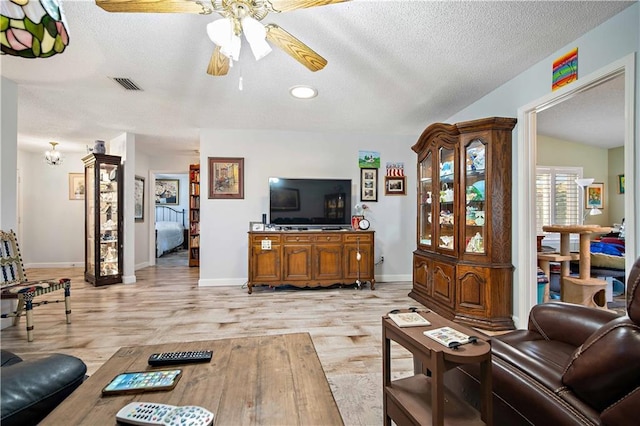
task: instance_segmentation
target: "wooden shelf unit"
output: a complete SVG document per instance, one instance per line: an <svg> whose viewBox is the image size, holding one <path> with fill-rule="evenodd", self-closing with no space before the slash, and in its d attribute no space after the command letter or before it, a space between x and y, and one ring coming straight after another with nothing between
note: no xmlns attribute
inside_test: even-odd
<svg viewBox="0 0 640 426"><path fill-rule="evenodd" d="M200 164L190 164L189 183L189 229L188 233L189 257L189 267L199 266L200 248Z"/></svg>
<svg viewBox="0 0 640 426"><path fill-rule="evenodd" d="M374 267L374 231L322 231L280 231L248 232L249 259L248 272L248 293L251 294L253 286L258 285L278 286L289 285L300 287L326 287L336 284L351 284L359 282L369 282L372 290L375 288ZM360 261L357 260L360 252Z"/></svg>
<svg viewBox="0 0 640 426"><path fill-rule="evenodd" d="M413 255L413 289L408 295L446 318L469 326L492 330L507 330L515 328L512 317L513 269L511 257L512 231L511 219L512 151L511 133L517 121L512 118L494 117L454 124L436 123L426 128L412 149L418 156L417 248Z"/></svg>

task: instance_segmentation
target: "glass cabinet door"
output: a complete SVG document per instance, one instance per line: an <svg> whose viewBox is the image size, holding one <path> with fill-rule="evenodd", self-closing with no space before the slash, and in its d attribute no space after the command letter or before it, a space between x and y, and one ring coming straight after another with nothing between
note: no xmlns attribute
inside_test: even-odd
<svg viewBox="0 0 640 426"><path fill-rule="evenodd" d="M465 172L464 176L465 200L465 218L464 235L465 253L474 253L485 254L486 228L487 230L485 219L486 214L485 205L486 196L485 189L486 170L485 168L486 146L480 139L474 139L466 146L465 153Z"/></svg>
<svg viewBox="0 0 640 426"><path fill-rule="evenodd" d="M439 187L438 217L437 221L438 225L438 247L442 249L451 250L455 250L455 236L454 217L455 207L454 203L455 185L455 150L442 147L439 150L439 175L438 189Z"/></svg>
<svg viewBox="0 0 640 426"><path fill-rule="evenodd" d="M95 229L95 221L96 201L95 192L91 190L95 187L95 164L86 165L85 177L86 207L86 228L85 232L87 241L86 242L85 258L86 270L92 274L96 274L95 255L96 240Z"/></svg>
<svg viewBox="0 0 640 426"><path fill-rule="evenodd" d="M432 220L433 192L433 161L431 152L428 152L424 160L419 163L419 177L420 181L419 192L419 209L418 220L419 244L431 247L432 243L433 224Z"/></svg>
<svg viewBox="0 0 640 426"><path fill-rule="evenodd" d="M120 206L118 204L118 165L99 163L100 191L100 207L99 220L100 248L100 265L99 276L105 276L118 275L120 271L118 262L119 258L118 245L118 210Z"/></svg>

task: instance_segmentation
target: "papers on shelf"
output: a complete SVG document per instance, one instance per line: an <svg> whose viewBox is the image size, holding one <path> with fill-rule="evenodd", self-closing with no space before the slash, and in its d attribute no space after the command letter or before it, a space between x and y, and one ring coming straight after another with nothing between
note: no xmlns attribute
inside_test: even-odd
<svg viewBox="0 0 640 426"><path fill-rule="evenodd" d="M468 343L469 336L458 331L450 327L442 327L432 330L424 331L424 335L434 340L443 345L448 347L451 342Z"/></svg>
<svg viewBox="0 0 640 426"><path fill-rule="evenodd" d="M417 312L406 312L404 313L389 313L388 315L390 319L396 323L400 327L425 326L431 325L432 324Z"/></svg>

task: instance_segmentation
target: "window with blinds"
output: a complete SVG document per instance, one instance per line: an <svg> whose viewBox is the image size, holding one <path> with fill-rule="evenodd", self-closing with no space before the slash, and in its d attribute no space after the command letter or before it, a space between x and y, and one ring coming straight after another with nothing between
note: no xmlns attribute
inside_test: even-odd
<svg viewBox="0 0 640 426"><path fill-rule="evenodd" d="M582 178L582 167L536 167L536 209L537 231L538 235L543 235L542 227L548 225L576 225L581 224L582 210L581 188L575 183L575 179Z"/></svg>

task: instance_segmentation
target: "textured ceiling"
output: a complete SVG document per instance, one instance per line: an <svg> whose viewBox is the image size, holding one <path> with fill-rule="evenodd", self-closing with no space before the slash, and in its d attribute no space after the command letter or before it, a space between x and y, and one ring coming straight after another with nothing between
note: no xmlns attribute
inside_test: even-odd
<svg viewBox="0 0 640 426"><path fill-rule="evenodd" d="M61 141L60 150L83 149L97 139L109 140L125 131L136 133L137 146L148 152L192 152L199 148L199 128L288 130L334 132L369 132L418 135L428 124L445 119L627 7L634 2L596 1L521 1L499 2L464 1L358 1L269 15L262 22L278 24L329 60L326 68L313 74L279 49L256 63L244 39L240 60L225 77L212 77L205 73L213 48L204 27L219 16L176 14L130 14L105 12L90 1L64 1L70 31L70 43L65 53L46 59L24 59L3 55L0 59L1 75L19 84L18 117L19 147L42 151L50 140ZM295 100L288 93L289 87L305 83L318 88L319 96L311 100ZM109 77L128 77L143 89L139 92L127 92ZM237 89L240 76L243 80L243 91Z"/></svg>

